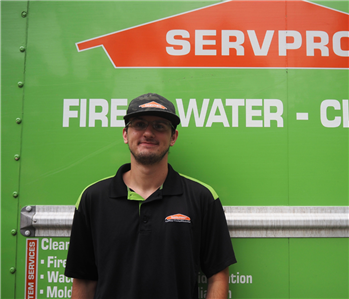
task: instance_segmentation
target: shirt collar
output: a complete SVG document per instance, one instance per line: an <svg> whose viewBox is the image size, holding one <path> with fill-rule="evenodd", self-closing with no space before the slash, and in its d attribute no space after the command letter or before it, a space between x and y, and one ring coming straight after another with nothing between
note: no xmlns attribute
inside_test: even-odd
<svg viewBox="0 0 349 299"><path fill-rule="evenodd" d="M168 174L164 183L162 192L164 196L169 195L169 196L174 195L179 195L183 193L183 189L180 175L174 170L170 164L168 164Z"/></svg>
<svg viewBox="0 0 349 299"><path fill-rule="evenodd" d="M118 170L116 174L111 181L109 193L111 198L123 198L127 199L128 195L128 189L123 180L123 174L131 169L130 162L121 166ZM179 195L183 193L182 186L179 174L174 170L170 164L168 164L168 173L164 183L161 191L163 196Z"/></svg>

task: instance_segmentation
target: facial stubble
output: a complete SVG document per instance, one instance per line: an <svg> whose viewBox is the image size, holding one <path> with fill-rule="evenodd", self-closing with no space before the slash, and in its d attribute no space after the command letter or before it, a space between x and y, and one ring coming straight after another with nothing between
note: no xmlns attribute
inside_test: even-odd
<svg viewBox="0 0 349 299"><path fill-rule="evenodd" d="M169 151L169 147L165 150L162 152L158 154L154 153L141 153L137 154L133 152L129 145L129 149L131 153L137 162L143 165L153 165L159 163L165 156Z"/></svg>

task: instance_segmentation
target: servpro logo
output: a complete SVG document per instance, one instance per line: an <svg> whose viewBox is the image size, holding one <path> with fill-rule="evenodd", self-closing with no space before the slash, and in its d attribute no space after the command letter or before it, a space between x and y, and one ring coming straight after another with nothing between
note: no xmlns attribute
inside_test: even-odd
<svg viewBox="0 0 349 299"><path fill-rule="evenodd" d="M182 214L173 214L175 215L171 215L165 218L165 222L179 222L190 223L191 221L190 217L187 216Z"/></svg>
<svg viewBox="0 0 349 299"><path fill-rule="evenodd" d="M142 105L139 105L139 107L144 108L156 108L163 109L163 110L167 109L166 107L154 101L148 103L146 103Z"/></svg>
<svg viewBox="0 0 349 299"><path fill-rule="evenodd" d="M223 2L198 9L122 30L76 43L79 52L99 47L104 49L115 68L163 67L168 68L176 67L185 68L326 68L345 69L349 68L349 14L304 1L286 1L270 0L268 1L233 1Z"/></svg>

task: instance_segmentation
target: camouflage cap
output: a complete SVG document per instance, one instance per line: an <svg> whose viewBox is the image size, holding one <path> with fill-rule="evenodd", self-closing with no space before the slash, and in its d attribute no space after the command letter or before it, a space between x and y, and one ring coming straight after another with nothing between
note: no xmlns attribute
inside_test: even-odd
<svg viewBox="0 0 349 299"><path fill-rule="evenodd" d="M128 107L126 115L124 116L125 124L129 122L130 118L135 117L141 115L152 115L162 117L169 120L175 128L180 122L180 118L177 116L175 108L172 102L171 102L162 96L154 93L150 93L139 96L131 101Z"/></svg>

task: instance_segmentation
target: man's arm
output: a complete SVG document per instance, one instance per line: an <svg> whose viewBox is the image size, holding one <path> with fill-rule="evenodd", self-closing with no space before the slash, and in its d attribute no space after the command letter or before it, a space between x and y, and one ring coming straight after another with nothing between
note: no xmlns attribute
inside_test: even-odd
<svg viewBox="0 0 349 299"><path fill-rule="evenodd" d="M212 276L208 279L208 287L206 299L226 299L228 295L229 268L228 267L220 272L219 272Z"/></svg>
<svg viewBox="0 0 349 299"><path fill-rule="evenodd" d="M72 295L71 299L93 299L94 297L95 292L97 283L97 281L79 279L75 278L73 280L73 284Z"/></svg>

